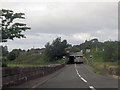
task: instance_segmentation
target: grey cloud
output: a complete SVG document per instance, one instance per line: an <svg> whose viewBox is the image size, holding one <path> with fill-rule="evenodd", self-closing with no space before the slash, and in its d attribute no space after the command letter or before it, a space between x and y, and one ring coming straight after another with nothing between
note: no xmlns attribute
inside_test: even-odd
<svg viewBox="0 0 120 90"><path fill-rule="evenodd" d="M110 3L112 2L106 3L75 3L51 2L53 3L48 2L49 3L18 3L16 4L18 5L14 6L15 3L10 3L9 7L10 6L14 9L24 11L26 14L26 22L29 26L33 27L32 28L31 32L51 33L66 33L70 34L71 33L88 32L94 31L106 28L109 29L116 29L117 27L117 3ZM3 4L6 6L7 8L7 4Z"/></svg>
<svg viewBox="0 0 120 90"><path fill-rule="evenodd" d="M74 44L79 44L83 42L87 39L91 39L95 37L99 38L102 41L111 39L116 40L117 40L118 35L117 31L118 23L117 25L118 15L118 8L117 4L119 3L108 2L100 3L96 3L90 2L92 3L86 2L87 3L81 2L68 2L58 1L60 2L55 1L57 2L39 2L35 3L25 2L26 3L20 2L4 2L2 5L3 8L11 9L15 11L16 12L24 12L25 14L26 19L22 21L32 28L31 30L24 32L27 37L26 39L19 39L21 40L15 39L14 41L10 41L6 43L4 43L4 45L8 45L10 50L13 48L22 48L27 49L34 46L37 47L45 47L43 46L47 43L45 42L52 42L52 40L59 36L63 38L61 39L67 39L69 43Z"/></svg>
<svg viewBox="0 0 120 90"><path fill-rule="evenodd" d="M33 20L33 24L31 25L34 32L35 31L45 33L66 33L70 34L70 33L87 32L95 31L97 30L106 28L109 29L116 29L117 27L117 7L114 3L112 6L112 3L105 3L101 4L93 4L94 7L91 6L93 5L81 7L83 8L79 10L80 6L72 7L72 11L71 9L71 5L68 4L69 7L65 6L65 10L61 11L54 11L52 14L52 11L47 14L47 15L39 17L35 19L35 24ZM54 14L57 14L55 17ZM87 11L83 11L86 10L87 8ZM68 8L68 12L67 10ZM93 9L94 8L96 9ZM39 16L39 13L38 14Z"/></svg>

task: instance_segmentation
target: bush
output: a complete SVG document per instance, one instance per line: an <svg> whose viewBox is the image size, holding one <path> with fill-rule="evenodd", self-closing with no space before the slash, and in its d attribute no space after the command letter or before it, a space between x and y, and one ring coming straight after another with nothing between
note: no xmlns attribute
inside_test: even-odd
<svg viewBox="0 0 120 90"><path fill-rule="evenodd" d="M15 60L20 54L22 52L21 49L13 49L8 55L7 57L9 61L10 60L11 62L11 60Z"/></svg>
<svg viewBox="0 0 120 90"><path fill-rule="evenodd" d="M104 61L109 62L114 62L118 60L118 47L112 44L111 44L107 46L106 45L105 50L103 56Z"/></svg>
<svg viewBox="0 0 120 90"><path fill-rule="evenodd" d="M8 59L8 60L12 61L10 60L15 60L16 58L16 54L12 52L10 54L9 52Z"/></svg>
<svg viewBox="0 0 120 90"><path fill-rule="evenodd" d="M7 67L7 64L3 63L2 62L2 67Z"/></svg>

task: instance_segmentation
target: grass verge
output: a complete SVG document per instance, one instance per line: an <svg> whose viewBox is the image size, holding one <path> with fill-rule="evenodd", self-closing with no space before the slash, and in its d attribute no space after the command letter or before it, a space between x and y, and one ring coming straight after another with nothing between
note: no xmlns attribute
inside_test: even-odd
<svg viewBox="0 0 120 90"><path fill-rule="evenodd" d="M89 65L93 68L93 72L94 72L98 74L102 74L102 69L97 67L93 64Z"/></svg>
<svg viewBox="0 0 120 90"><path fill-rule="evenodd" d="M95 52L86 53L85 56L90 63L90 59L89 56L92 55L93 55L93 62L91 63L90 64L90 65L93 69L94 72L98 74L101 74L103 69L114 68L119 68L120 66L119 64L118 66L118 62L120 61L112 62L104 62L103 56L103 52L101 51L95 51L97 52L93 51Z"/></svg>

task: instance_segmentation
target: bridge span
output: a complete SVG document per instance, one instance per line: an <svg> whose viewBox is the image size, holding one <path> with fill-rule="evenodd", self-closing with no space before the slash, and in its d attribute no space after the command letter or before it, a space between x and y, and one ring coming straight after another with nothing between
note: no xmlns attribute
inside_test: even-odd
<svg viewBox="0 0 120 90"><path fill-rule="evenodd" d="M81 52L77 52L73 53L70 53L69 56L68 64L81 63L83 63L83 53Z"/></svg>

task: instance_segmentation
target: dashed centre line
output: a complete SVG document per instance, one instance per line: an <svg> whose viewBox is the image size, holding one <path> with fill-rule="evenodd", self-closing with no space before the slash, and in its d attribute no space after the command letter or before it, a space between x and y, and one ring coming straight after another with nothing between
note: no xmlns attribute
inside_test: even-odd
<svg viewBox="0 0 120 90"><path fill-rule="evenodd" d="M81 76L81 78L84 82L88 82L83 78Z"/></svg>
<svg viewBox="0 0 120 90"><path fill-rule="evenodd" d="M75 68L78 75L84 82L87 82L83 77L82 78L78 71L75 63Z"/></svg>
<svg viewBox="0 0 120 90"><path fill-rule="evenodd" d="M75 69L77 73L77 74L81 79L82 80L87 83L87 79L86 81L79 73L77 69L76 64L75 65ZM93 86L89 86L90 89L95 90L96 90Z"/></svg>

